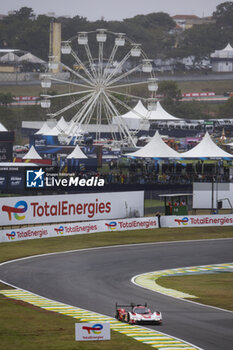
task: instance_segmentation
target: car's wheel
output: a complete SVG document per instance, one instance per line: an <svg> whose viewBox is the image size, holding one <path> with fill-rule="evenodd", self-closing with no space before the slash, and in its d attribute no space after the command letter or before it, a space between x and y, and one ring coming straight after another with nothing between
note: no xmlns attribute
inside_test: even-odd
<svg viewBox="0 0 233 350"><path fill-rule="evenodd" d="M127 317L127 323L130 323L131 321L130 314L128 312Z"/></svg>
<svg viewBox="0 0 233 350"><path fill-rule="evenodd" d="M116 313L115 317L118 321L119 319L119 312L117 310Z"/></svg>

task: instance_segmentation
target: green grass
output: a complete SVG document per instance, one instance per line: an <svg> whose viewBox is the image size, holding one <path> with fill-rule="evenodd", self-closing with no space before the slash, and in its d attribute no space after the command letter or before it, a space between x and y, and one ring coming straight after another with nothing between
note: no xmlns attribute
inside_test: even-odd
<svg viewBox="0 0 233 350"><path fill-rule="evenodd" d="M228 91L232 91L233 87L232 86L232 80L209 80L205 81L177 81L177 84L179 88L180 88L182 93L195 92L214 92L217 94L223 94L223 93Z"/></svg>
<svg viewBox="0 0 233 350"><path fill-rule="evenodd" d="M144 204L145 208L155 207L159 207L164 206L164 201L162 201L154 199L145 199Z"/></svg>
<svg viewBox="0 0 233 350"><path fill-rule="evenodd" d="M109 341L93 343L91 342L74 342L74 325L77 320L61 315L43 310L21 302L8 299L0 294L0 343L2 348L8 350L13 350L17 349L24 350L61 350L103 350L133 349L137 350L149 348L150 347L120 334L116 332L112 332L112 339ZM122 244L131 244L153 242L221 238L233 237L232 227L206 227L204 228L192 228L154 229L118 232L109 232L42 239L28 240L17 242L0 243L0 262L38 254L103 246ZM0 290L7 287L0 283Z"/></svg>
<svg viewBox="0 0 233 350"><path fill-rule="evenodd" d="M8 299L0 295L0 339L1 349L10 350L14 350L18 349L23 350L61 350L83 350L116 350L121 349L128 350L133 349L138 350L149 349L146 345L124 336L116 332L111 331L111 341L87 342L75 342L74 335L75 324L78 320L70 317L47 311L23 302L14 300Z"/></svg>
<svg viewBox="0 0 233 350"><path fill-rule="evenodd" d="M130 244L168 241L189 240L219 238L233 238L233 232L232 227L201 227L190 228L186 227L178 228L166 228L156 229L108 232L58 237L42 239L29 240L14 242L0 243L0 262L38 254L42 254L63 251L105 246L121 244Z"/></svg>
<svg viewBox="0 0 233 350"><path fill-rule="evenodd" d="M190 298L188 299L200 303L222 308L233 311L233 273L229 272L220 272L222 273L198 274L199 275L180 276L162 277L157 280L157 283L166 288L169 288L184 292L198 297L194 299Z"/></svg>
<svg viewBox="0 0 233 350"><path fill-rule="evenodd" d="M180 89L182 93L195 92L214 92L217 94L222 94L227 91L232 91L232 80L207 80L205 81L177 81L177 84ZM40 84L36 85L18 85L5 85L0 86L0 93L5 93L9 92L16 96L38 96L43 93L43 89L41 88ZM67 84L54 84L51 90L61 93L67 92ZM139 87L135 86L132 90L136 92L140 90L140 93L147 91L147 87Z"/></svg>
<svg viewBox="0 0 233 350"><path fill-rule="evenodd" d="M14 84L16 85L0 85L0 93L5 93L9 92L14 96L39 96L44 93L42 88L40 84L36 85L23 85L17 84L19 85ZM51 90L53 90L59 93L62 93L67 92L68 89L67 84L55 84Z"/></svg>

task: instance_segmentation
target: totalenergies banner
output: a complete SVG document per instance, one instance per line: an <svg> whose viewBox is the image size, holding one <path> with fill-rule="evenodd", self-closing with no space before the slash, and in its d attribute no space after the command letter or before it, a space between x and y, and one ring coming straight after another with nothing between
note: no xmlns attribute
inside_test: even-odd
<svg viewBox="0 0 233 350"><path fill-rule="evenodd" d="M103 193L56 195L32 196L28 197L0 198L0 210L1 224L2 226L13 225L36 224L38 223L43 224L57 222L66 222L92 220L96 220L116 218L122 218L130 216L143 216L144 212L144 191L133 192L121 192Z"/></svg>
<svg viewBox="0 0 233 350"><path fill-rule="evenodd" d="M233 214L228 214L230 215L209 215L187 216L162 216L160 220L161 220L161 227L194 227L215 226L232 226L233 224Z"/></svg>
<svg viewBox="0 0 233 350"><path fill-rule="evenodd" d="M31 239L35 239L53 237L57 237L91 233L108 231L108 232L132 230L141 229L145 229L158 228L158 221L157 217L146 217L142 218L134 218L111 220L90 221L74 223L67 223L33 227L29 227L13 229L4 230L0 231L0 242L12 242Z"/></svg>

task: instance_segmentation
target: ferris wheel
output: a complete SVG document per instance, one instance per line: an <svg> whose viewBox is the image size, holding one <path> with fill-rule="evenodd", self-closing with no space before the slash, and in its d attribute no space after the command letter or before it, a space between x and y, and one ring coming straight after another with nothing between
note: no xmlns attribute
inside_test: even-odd
<svg viewBox="0 0 233 350"><path fill-rule="evenodd" d="M95 31L87 32L80 32L75 36L61 44L61 60L57 61L54 57L49 57L48 73L41 75L41 85L44 90L41 103L41 107L48 109L50 115L55 118L68 113L71 117L70 125L83 125L94 124L95 134L96 140L100 140L103 127L107 125L112 140L117 140L135 146L134 137L138 130L130 130L121 115L133 110L132 109L132 101L148 100L150 107L155 102L156 92L158 87L157 80L154 76L152 66L152 60L148 59L140 44L136 43L131 40L123 33L114 33L101 28ZM49 93L52 83L62 83L68 89L63 93ZM69 79L61 79L51 72L58 66L60 70L69 72ZM140 86L145 85L148 96L141 97L138 91ZM57 99L64 99L64 104L62 108L55 103L55 107L52 106ZM143 119L147 119L135 110L133 113ZM76 128L70 128L68 132L72 132ZM98 58L93 58L95 53ZM115 122L113 126L113 117Z"/></svg>

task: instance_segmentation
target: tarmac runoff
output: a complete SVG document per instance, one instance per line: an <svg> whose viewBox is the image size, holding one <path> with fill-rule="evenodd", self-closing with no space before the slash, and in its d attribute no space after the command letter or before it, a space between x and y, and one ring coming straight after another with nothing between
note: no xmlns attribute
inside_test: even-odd
<svg viewBox="0 0 233 350"><path fill-rule="evenodd" d="M114 318L100 314L76 307L68 305L48 299L24 290L18 288L10 290L0 290L0 294L12 299L23 301L44 309L75 318L79 322L88 322L92 323L101 322L105 322L110 323L111 330L116 331L143 343L153 348L161 350L202 350L202 349L179 339L168 335L164 333L143 327L120 322Z"/></svg>
<svg viewBox="0 0 233 350"><path fill-rule="evenodd" d="M0 294L12 299L23 301L44 309L75 318L80 322L88 322L92 323L101 322L109 322L111 329L134 339L148 345L149 346L161 350L202 350L202 349L184 341L161 332L135 325L131 325L120 322L114 318L69 305L54 301L21 289L16 288L12 290L0 290ZM174 290L161 287L156 282L157 279L162 276L188 275L208 273L225 272L233 272L233 263L228 263L226 264L208 265L173 269L157 271L135 276L132 280L133 283L148 289L177 298L196 298L194 296Z"/></svg>
<svg viewBox="0 0 233 350"><path fill-rule="evenodd" d="M177 276L194 275L199 274L229 272L233 272L233 263L224 263L226 264L207 265L191 267L173 269L157 271L139 275L133 277L131 281L135 284L141 287L173 297L183 299L190 298L194 299L198 297L193 295L185 293L172 289L165 288L157 284L157 280L161 277Z"/></svg>

